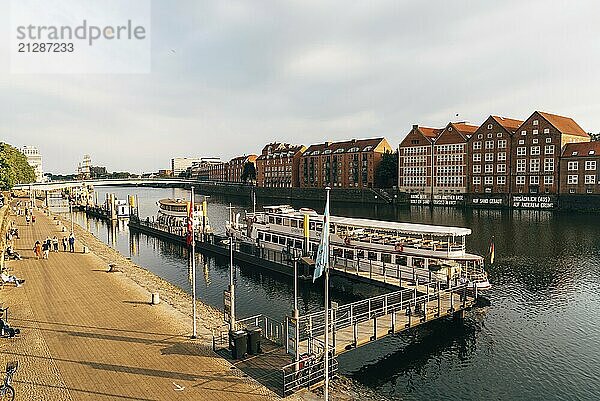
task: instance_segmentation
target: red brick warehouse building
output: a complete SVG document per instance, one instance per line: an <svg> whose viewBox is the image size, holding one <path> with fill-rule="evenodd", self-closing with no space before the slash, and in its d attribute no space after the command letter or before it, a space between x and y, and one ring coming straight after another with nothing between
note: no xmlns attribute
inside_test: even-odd
<svg viewBox="0 0 600 401"><path fill-rule="evenodd" d="M569 143L590 142L590 135L583 130L573 119L566 117L543 112L535 111L516 131L513 138L511 153L512 193L536 193L559 194L559 159L562 147Z"/></svg>
<svg viewBox="0 0 600 401"><path fill-rule="evenodd" d="M442 129L423 127L414 124L412 129L403 140L400 144L398 150L399 159L398 168L398 187L401 192L424 194L431 194L433 185L433 144Z"/></svg>
<svg viewBox="0 0 600 401"><path fill-rule="evenodd" d="M468 162L468 193L510 193L511 177L511 151L513 134L524 121L496 116L489 116L472 135L468 142L467 158Z"/></svg>

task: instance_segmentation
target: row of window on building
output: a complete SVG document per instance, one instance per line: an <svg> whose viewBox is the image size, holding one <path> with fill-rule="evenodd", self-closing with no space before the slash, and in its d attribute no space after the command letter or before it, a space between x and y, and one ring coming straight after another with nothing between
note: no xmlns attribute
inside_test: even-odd
<svg viewBox="0 0 600 401"><path fill-rule="evenodd" d="M580 127L572 118L543 112L535 111L527 119L521 120L490 115L480 126L463 123L449 123L445 128L431 128L415 125L399 146L398 185L401 192L435 194L468 192L477 193L600 193L600 176L596 170L600 149L600 142L591 142L591 136Z"/></svg>

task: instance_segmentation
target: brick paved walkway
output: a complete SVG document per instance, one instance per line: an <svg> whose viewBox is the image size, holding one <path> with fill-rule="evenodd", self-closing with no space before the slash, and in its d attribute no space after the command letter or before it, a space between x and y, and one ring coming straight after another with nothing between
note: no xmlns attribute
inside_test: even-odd
<svg viewBox="0 0 600 401"><path fill-rule="evenodd" d="M149 306L149 293L119 273L106 273L106 264L93 254L81 254L81 243L76 247L77 253L51 253L49 260L35 260L31 249L36 239L43 240L47 235L61 238L64 234L52 220L40 212L36 212L37 221L34 227L25 225L24 217L15 217L22 238L16 241L16 248L24 260L8 262L8 266L17 277L26 279L26 284L19 288L7 283L0 291L0 302L9 308L9 323L23 331L17 339L0 339L0 362L2 367L10 360L17 360L21 363L14 382L18 400L260 400L277 399L275 395L214 354L211 350L187 339L189 328L184 317L168 305Z"/></svg>

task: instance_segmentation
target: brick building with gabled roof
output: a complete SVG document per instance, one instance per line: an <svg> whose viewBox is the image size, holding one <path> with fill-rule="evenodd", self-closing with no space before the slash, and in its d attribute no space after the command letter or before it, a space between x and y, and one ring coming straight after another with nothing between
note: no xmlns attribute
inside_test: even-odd
<svg viewBox="0 0 600 401"><path fill-rule="evenodd" d="M411 130L401 142L398 149L398 189L402 192L426 194L431 194L432 188L432 167L433 143L443 129L436 128L422 127L414 124Z"/></svg>
<svg viewBox="0 0 600 401"><path fill-rule="evenodd" d="M513 176L511 183L513 193L538 193L557 194L559 190L559 159L563 146L568 143L589 142L591 137L571 118L543 112L536 111L522 123L514 134L511 151L511 169Z"/></svg>
<svg viewBox="0 0 600 401"><path fill-rule="evenodd" d="M311 145L302 155L299 169L300 187L305 188L330 186L334 188L369 188L374 186L376 170L385 152L392 152L392 148L384 137L376 138L324 143Z"/></svg>
<svg viewBox="0 0 600 401"><path fill-rule="evenodd" d="M595 141L593 142L567 143L562 151L560 162L560 194L600 194L600 142Z"/></svg>
<svg viewBox="0 0 600 401"><path fill-rule="evenodd" d="M443 129L435 140L433 147L433 194L456 193L465 193L467 189L467 143L469 139L479 127L463 122L453 123L451 122Z"/></svg>
<svg viewBox="0 0 600 401"><path fill-rule="evenodd" d="M469 193L510 193L511 166L510 159L513 134L524 121L491 115L484 121L468 140L467 161L467 185Z"/></svg>

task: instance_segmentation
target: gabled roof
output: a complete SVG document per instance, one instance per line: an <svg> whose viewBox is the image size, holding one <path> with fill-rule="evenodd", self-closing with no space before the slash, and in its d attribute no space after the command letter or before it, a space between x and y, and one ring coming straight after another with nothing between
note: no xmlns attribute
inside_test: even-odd
<svg viewBox="0 0 600 401"><path fill-rule="evenodd" d="M562 153L562 157L579 157L600 156L600 141L594 141L592 142L588 142L570 143L566 144L564 148Z"/></svg>
<svg viewBox="0 0 600 401"><path fill-rule="evenodd" d="M318 151L322 153L325 150L330 150L333 154L337 150L342 150L346 152L354 148L359 148L359 151L364 151L366 147L371 147L371 150L378 146L381 142L386 141L384 137L377 137L379 138L361 139L355 139L347 141L337 142L326 142L324 143L311 145L302 156L310 156L314 151Z"/></svg>
<svg viewBox="0 0 600 401"><path fill-rule="evenodd" d="M456 123L450 123L465 136L469 136L473 134L479 127L474 125L468 124L463 122L460 122Z"/></svg>
<svg viewBox="0 0 600 401"><path fill-rule="evenodd" d="M564 134L584 137L589 138L589 134L584 131L572 118L561 116L544 112L540 112L536 112L539 114L549 122L557 129Z"/></svg>
<svg viewBox="0 0 600 401"><path fill-rule="evenodd" d="M492 115L491 117L499 124L503 127L509 131L514 133L517 129L519 127L523 124L523 121L499 116Z"/></svg>
<svg viewBox="0 0 600 401"><path fill-rule="evenodd" d="M433 128L418 126L419 131L426 137L432 139L436 138L443 130L444 129L437 128Z"/></svg>

